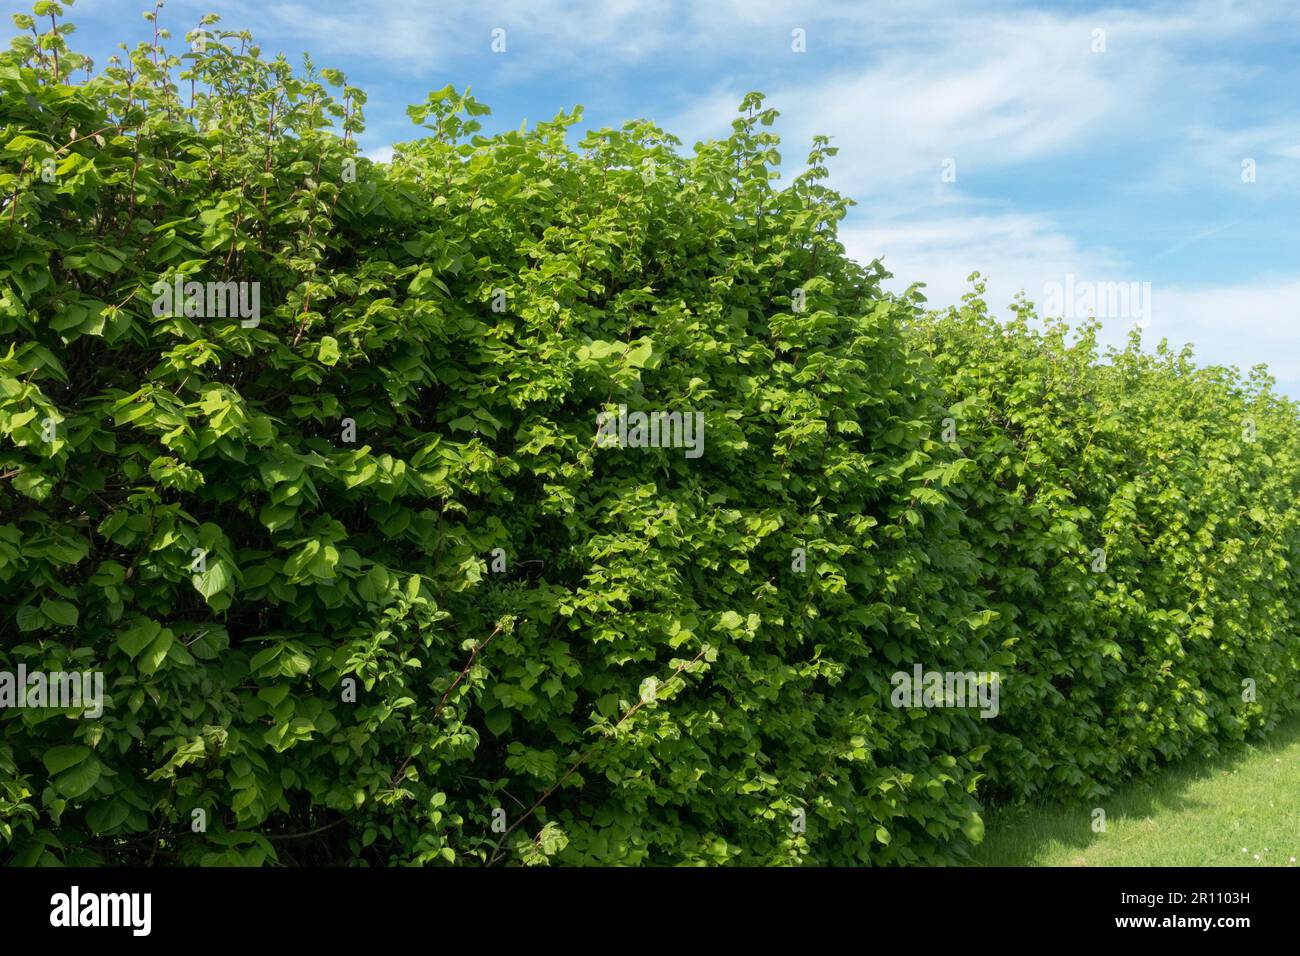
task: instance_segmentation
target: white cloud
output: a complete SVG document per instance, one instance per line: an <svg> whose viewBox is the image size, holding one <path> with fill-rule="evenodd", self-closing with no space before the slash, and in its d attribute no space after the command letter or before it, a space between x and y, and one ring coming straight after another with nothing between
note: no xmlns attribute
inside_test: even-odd
<svg viewBox="0 0 1300 956"><path fill-rule="evenodd" d="M1154 39L1156 21L1114 12L1102 18L1112 39L1107 54L1090 52L1091 32L1099 18L1014 14L977 15L974 11L938 17L933 31L920 42L902 47L887 44L867 27L846 25L836 39L835 62L845 62L842 47L859 41L861 67L771 89L767 101L782 112L781 131L787 147L798 151L817 134L828 134L842 151L832 167L834 185L855 196L892 195L938 181L942 162L956 160L958 183L988 171L1057 155L1097 131L1112 138L1125 125L1149 124L1152 101L1184 68ZM744 90L735 85L711 90L666 124L688 141L725 133ZM1123 42L1141 46L1141 55L1122 52ZM1180 32L1180 23L1166 24L1165 31Z"/></svg>
<svg viewBox="0 0 1300 956"><path fill-rule="evenodd" d="M1193 189L1203 196L1211 192L1231 198L1248 210L1251 203L1270 202L1284 196L1300 194L1300 169L1286 160L1300 158L1300 145L1295 145L1300 123L1290 121L1225 128L1200 122L1189 123L1182 129L1177 150L1164 151L1161 162L1150 169L1137 186L1142 192L1174 195Z"/></svg>
<svg viewBox="0 0 1300 956"><path fill-rule="evenodd" d="M952 215L943 218L842 227L839 233L849 255L863 263L879 257L894 277L887 287L899 292L914 282L924 282L928 304L935 308L960 304L961 296L971 290L968 276L977 270L986 279L986 299L991 311L1001 314L1020 290L1031 300L1042 303L1047 282L1064 282L1066 275L1086 276L1096 281L1122 278L1120 264L1110 255L1081 249L1073 239L1044 217L1017 214L999 215Z"/></svg>
<svg viewBox="0 0 1300 956"><path fill-rule="evenodd" d="M387 0L380 11L370 4L308 4L297 2L262 3L251 0L228 0L221 4L225 24L250 25L259 41L288 39L313 51L320 62L339 55L380 58L422 68L444 68L453 62L491 53L494 28L505 29L506 48L500 59L503 69L530 72L553 69L557 59L574 62L620 62L644 58L673 46L672 28L676 23L671 6L651 0L507 0L490 4L475 0Z"/></svg>
<svg viewBox="0 0 1300 956"><path fill-rule="evenodd" d="M1151 332L1157 332L1163 320L1175 331L1167 334L1172 344L1194 342L1198 361L1217 364L1234 364L1245 370L1263 361L1291 395L1300 395L1300 279L1279 279L1274 281L1245 283L1204 288L1183 286L1155 291L1155 319Z"/></svg>
<svg viewBox="0 0 1300 956"><path fill-rule="evenodd" d="M960 304L962 295L972 290L966 277L978 270L986 281L985 299L991 313L1007 318L1009 304L1020 290L1044 312L1048 283L1064 283L1069 275L1078 283L1142 282L1116 257L1082 247L1044 218L1024 215L955 215L947 218L869 226L845 226L840 232L848 254L864 264L878 257L894 276L885 286L900 293L913 282L924 281L928 307L937 308ZM1269 281L1201 287L1187 285L1151 287L1150 321L1144 327L1143 340L1151 346L1163 338L1176 347L1193 342L1198 363L1236 365L1244 371L1264 361L1285 392L1300 396L1300 279L1278 279ZM1103 317L1100 344L1123 346L1132 323L1131 317Z"/></svg>

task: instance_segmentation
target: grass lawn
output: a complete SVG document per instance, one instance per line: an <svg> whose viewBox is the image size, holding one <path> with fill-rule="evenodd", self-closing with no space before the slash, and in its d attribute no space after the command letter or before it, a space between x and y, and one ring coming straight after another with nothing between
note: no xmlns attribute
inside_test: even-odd
<svg viewBox="0 0 1300 956"><path fill-rule="evenodd" d="M1296 866L1300 855L1300 717L1280 725L1267 741L1206 760L1190 760L1128 785L1088 805L1049 804L986 813L986 837L976 856L978 864L991 866ZM1105 809L1105 833L1093 832L1093 808Z"/></svg>

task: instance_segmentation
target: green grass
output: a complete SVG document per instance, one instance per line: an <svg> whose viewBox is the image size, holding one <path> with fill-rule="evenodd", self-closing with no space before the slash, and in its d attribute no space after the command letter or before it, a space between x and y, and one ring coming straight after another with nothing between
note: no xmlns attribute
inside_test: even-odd
<svg viewBox="0 0 1300 956"><path fill-rule="evenodd" d="M986 813L986 838L975 858L981 866L1296 866L1300 855L1300 717L1282 724L1261 744L1243 747L1213 759L1188 760L1116 791L1087 805L1048 804ZM1105 810L1105 833L1093 832L1093 811L1097 806Z"/></svg>

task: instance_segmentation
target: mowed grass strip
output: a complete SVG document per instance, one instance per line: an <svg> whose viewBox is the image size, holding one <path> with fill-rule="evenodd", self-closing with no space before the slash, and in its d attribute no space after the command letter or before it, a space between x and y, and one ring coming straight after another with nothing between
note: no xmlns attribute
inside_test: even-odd
<svg viewBox="0 0 1300 956"><path fill-rule="evenodd" d="M1187 760L1087 805L1050 804L986 812L986 839L976 853L977 863L987 866L1296 866L1300 853L1300 718L1294 718L1279 726L1264 743L1240 747L1212 759ZM1093 832L1095 809L1105 810L1105 832Z"/></svg>

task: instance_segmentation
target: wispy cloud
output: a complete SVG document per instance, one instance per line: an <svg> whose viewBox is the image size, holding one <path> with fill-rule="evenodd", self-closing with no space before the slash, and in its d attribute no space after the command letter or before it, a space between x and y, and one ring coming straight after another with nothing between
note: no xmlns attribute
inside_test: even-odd
<svg viewBox="0 0 1300 956"><path fill-rule="evenodd" d="M969 275L979 271L986 281L986 296L991 308L1004 309L1021 291L1031 300L1040 301L1047 282L1063 281L1067 274L1118 279L1123 266L1112 254L1081 249L1077 241L1045 217L1019 214L991 215L975 214L877 225L845 227L840 234L848 253L863 263L879 258L894 277L891 287L900 291L915 282L925 282L927 300L935 306L959 303L962 295L971 290Z"/></svg>

